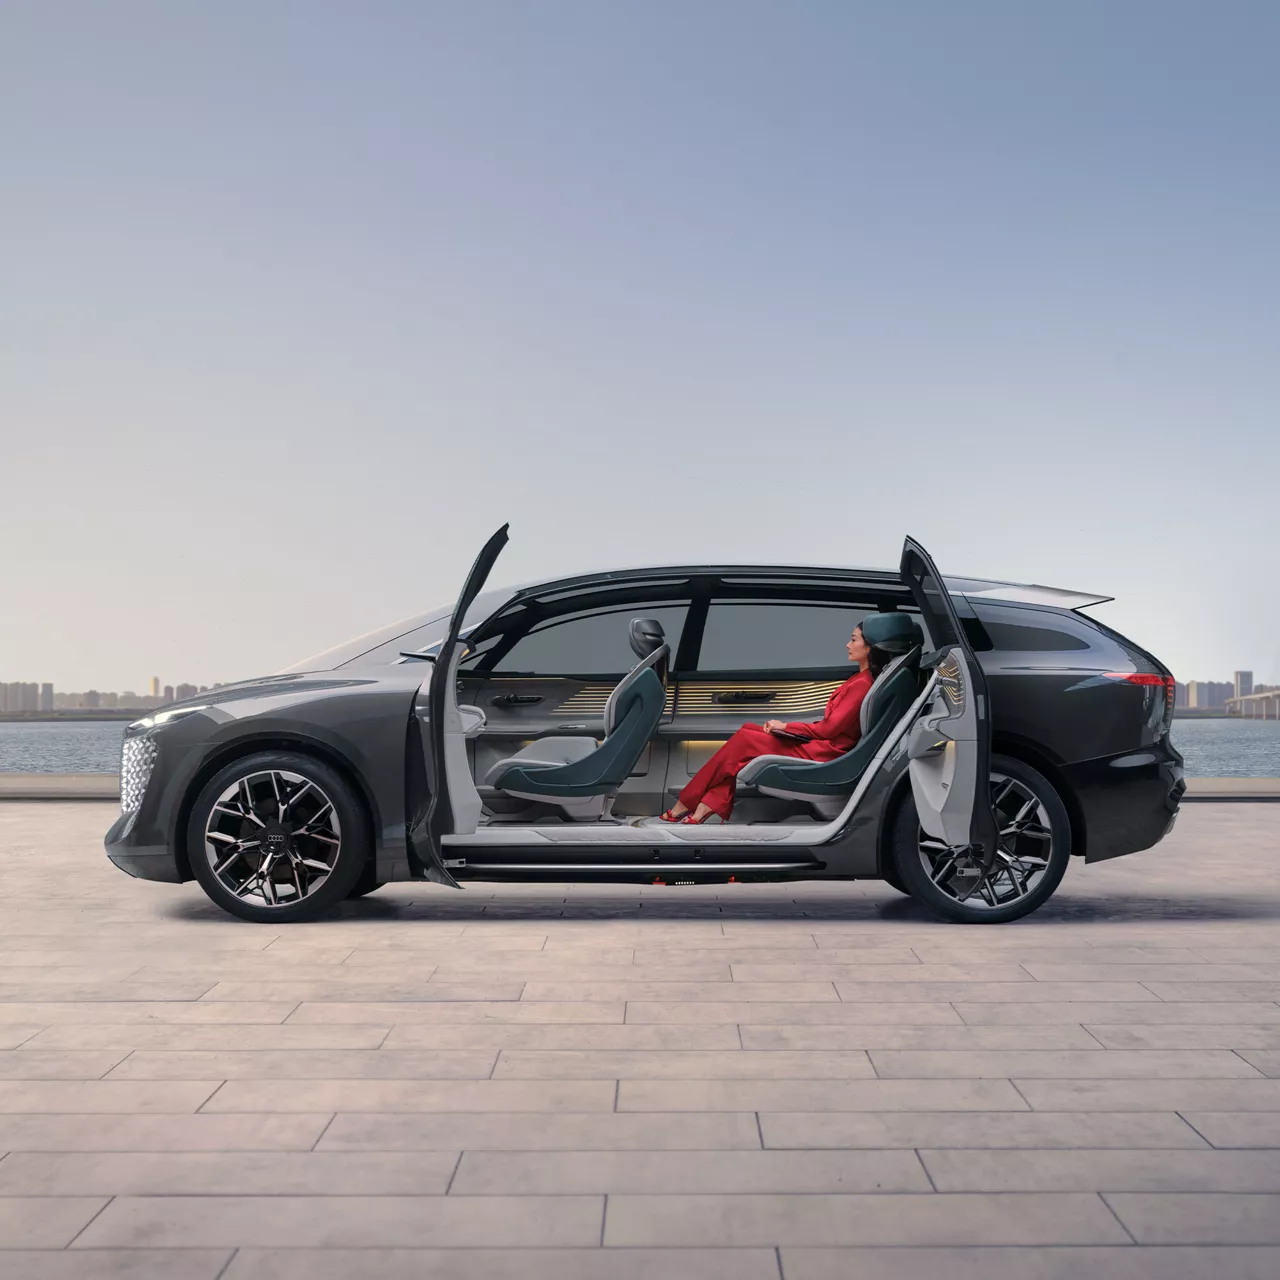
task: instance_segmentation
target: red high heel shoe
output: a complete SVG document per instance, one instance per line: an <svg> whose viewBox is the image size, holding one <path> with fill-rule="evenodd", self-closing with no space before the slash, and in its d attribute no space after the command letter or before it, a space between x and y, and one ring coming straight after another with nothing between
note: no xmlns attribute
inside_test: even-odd
<svg viewBox="0 0 1280 1280"><path fill-rule="evenodd" d="M702 825L708 822L711 817L716 816L714 813L709 813L700 819L695 817L693 813L690 812L678 820L681 825Z"/></svg>
<svg viewBox="0 0 1280 1280"><path fill-rule="evenodd" d="M659 815L661 821L669 823L681 823L690 812L686 810L685 814L677 815L674 812L674 805Z"/></svg>

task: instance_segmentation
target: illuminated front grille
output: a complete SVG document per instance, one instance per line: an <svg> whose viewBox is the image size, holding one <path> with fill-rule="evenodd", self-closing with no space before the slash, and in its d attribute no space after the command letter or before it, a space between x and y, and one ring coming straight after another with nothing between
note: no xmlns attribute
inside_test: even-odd
<svg viewBox="0 0 1280 1280"><path fill-rule="evenodd" d="M122 812L127 813L135 812L139 809L153 770L158 751L155 741L147 734L124 739L122 752L120 786Z"/></svg>

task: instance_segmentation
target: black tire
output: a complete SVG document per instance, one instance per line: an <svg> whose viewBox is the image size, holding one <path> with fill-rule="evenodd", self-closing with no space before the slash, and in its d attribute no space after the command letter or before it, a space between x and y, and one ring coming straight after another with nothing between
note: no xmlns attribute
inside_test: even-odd
<svg viewBox="0 0 1280 1280"><path fill-rule="evenodd" d="M935 883L926 867L917 812L909 789L894 815L891 841L896 873L909 894L933 913L956 923L997 924L1018 919L1036 910L1053 895L1065 872L1071 853L1071 828L1065 806L1052 784L1034 768L1014 758L996 755L991 762L993 796L1013 796L1015 803L1030 795L1038 804L1033 823L1026 831L1046 829L1050 835L1048 854L1042 859L1045 864L1025 894L1005 902L1000 882L989 888L995 904L974 895L964 902ZM1017 866L1025 868L1032 849L1042 848L1044 841L1037 835L1008 835L1002 842L1002 852L1019 859ZM1013 893L1018 884L1013 872L1005 872L1004 892Z"/></svg>
<svg viewBox="0 0 1280 1280"><path fill-rule="evenodd" d="M328 764L297 752L265 751L236 760L222 769L203 787L193 807L187 829L187 848L192 871L211 900L229 913L247 921L281 923L313 920L351 896L371 858L370 826L363 803L350 784ZM271 854L276 871L262 880L263 846L246 851L232 864L225 861L238 844L250 844L262 830L264 839L278 842ZM239 898L228 883L241 878L252 891ZM329 864L329 870L323 876L310 868ZM207 838L211 822L222 830ZM209 850L220 867L232 867L219 875ZM234 798L227 802L227 792L234 789ZM268 902L268 893L280 900Z"/></svg>
<svg viewBox="0 0 1280 1280"><path fill-rule="evenodd" d="M910 896L909 891L903 883L897 871L896 864L892 859L882 867L880 879L901 894Z"/></svg>
<svg viewBox="0 0 1280 1280"><path fill-rule="evenodd" d="M358 882L354 888L347 894L347 900L352 900L361 898L382 888L386 882L375 882L366 883L362 882Z"/></svg>

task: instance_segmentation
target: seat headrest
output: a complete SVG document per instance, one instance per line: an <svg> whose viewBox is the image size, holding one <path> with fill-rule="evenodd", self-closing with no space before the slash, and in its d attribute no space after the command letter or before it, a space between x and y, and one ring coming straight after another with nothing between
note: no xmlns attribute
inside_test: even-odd
<svg viewBox="0 0 1280 1280"><path fill-rule="evenodd" d="M665 635L662 625L656 619L642 618L631 619L629 627L629 641L634 653L641 658L647 658L659 649L665 642Z"/></svg>
<svg viewBox="0 0 1280 1280"><path fill-rule="evenodd" d="M910 615L898 612L868 614L860 624L864 640L869 644L895 655L904 654L917 645L923 644L923 635L920 627Z"/></svg>

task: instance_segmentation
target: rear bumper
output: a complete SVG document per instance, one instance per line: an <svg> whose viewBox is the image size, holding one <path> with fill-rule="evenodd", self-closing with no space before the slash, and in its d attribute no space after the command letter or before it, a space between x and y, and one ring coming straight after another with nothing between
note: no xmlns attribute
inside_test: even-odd
<svg viewBox="0 0 1280 1280"><path fill-rule="evenodd" d="M1155 746L1066 767L1064 773L1078 802L1085 825L1085 856L1089 864L1148 849L1158 843L1174 824L1186 786L1183 774L1183 757L1165 740Z"/></svg>

